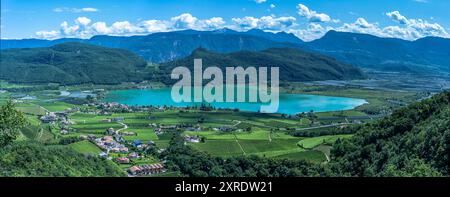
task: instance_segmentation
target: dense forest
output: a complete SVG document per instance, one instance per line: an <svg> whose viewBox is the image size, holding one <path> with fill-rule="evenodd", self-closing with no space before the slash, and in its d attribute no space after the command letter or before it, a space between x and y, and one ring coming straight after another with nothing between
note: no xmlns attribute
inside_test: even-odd
<svg viewBox="0 0 450 197"><path fill-rule="evenodd" d="M333 160L332 165L338 170L339 174L354 176L436 176L441 175L446 176L450 176L450 163L449 159L450 149L450 91L436 95L431 98L422 101L394 111L392 115L374 123L363 126L353 138L336 142L332 150Z"/></svg>
<svg viewBox="0 0 450 197"><path fill-rule="evenodd" d="M82 176L124 176L124 172L115 164L111 161L95 156L84 155L73 150L67 146L47 145L31 142L17 142L0 148L0 176L21 176L25 177L32 176L47 176L52 177L69 176L73 176L77 177Z"/></svg>
<svg viewBox="0 0 450 197"><path fill-rule="evenodd" d="M362 72L357 68L350 65L341 63L332 58L325 56L296 49L288 48L273 48L257 52L253 51L243 51L225 54L212 52L200 47L194 51L190 56L171 62L161 64L160 68L170 73L172 69L179 66L184 66L193 71L193 63L194 59L202 58L203 67L218 66L224 73L226 67L235 67L240 66L245 67L279 67L279 77L280 81L304 81L327 80L338 80L363 78Z"/></svg>
<svg viewBox="0 0 450 197"><path fill-rule="evenodd" d="M26 83L46 83L77 84L87 83L104 84L118 84L124 82L142 81L145 75L142 72L147 64L143 59L128 51L121 49L116 49L78 43L63 43L51 47L41 48L30 48L2 50L0 61L0 78L11 82Z"/></svg>
<svg viewBox="0 0 450 197"><path fill-rule="evenodd" d="M450 132L449 122L450 108L450 92L447 92L397 110L390 116L376 122L359 127L354 137L349 139L339 140L332 147L332 161L326 164L315 164L304 161L295 161L264 158L253 156L247 156L224 158L214 157L183 145L183 141L178 135L174 134L170 146L161 157L167 160L172 170L176 170L187 176L225 176L238 177L242 176L273 177L308 176L358 176L362 177L383 176L449 176Z"/></svg>

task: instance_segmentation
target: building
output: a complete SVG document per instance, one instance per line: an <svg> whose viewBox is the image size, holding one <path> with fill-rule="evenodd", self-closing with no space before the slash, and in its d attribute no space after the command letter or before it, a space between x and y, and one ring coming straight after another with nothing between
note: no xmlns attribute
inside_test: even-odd
<svg viewBox="0 0 450 197"><path fill-rule="evenodd" d="M113 128L108 128L106 131L106 135L113 135L117 134L117 130L116 132Z"/></svg>
<svg viewBox="0 0 450 197"><path fill-rule="evenodd" d="M197 136L185 136L184 139L186 142L197 143L201 142L200 141L200 138Z"/></svg>
<svg viewBox="0 0 450 197"><path fill-rule="evenodd" d="M130 163L130 159L126 157L118 157L117 159L116 157L116 162L120 164L126 164Z"/></svg>
<svg viewBox="0 0 450 197"><path fill-rule="evenodd" d="M121 135L128 136L136 136L138 135L134 132L126 131L121 133L123 134Z"/></svg>
<svg viewBox="0 0 450 197"><path fill-rule="evenodd" d="M138 153L134 152L128 154L128 158L134 159L139 157Z"/></svg>
<svg viewBox="0 0 450 197"><path fill-rule="evenodd" d="M111 121L116 122L123 122L124 120L124 118L122 117L114 117L116 118L112 118Z"/></svg>
<svg viewBox="0 0 450 197"><path fill-rule="evenodd" d="M47 115L41 117L40 120L44 123L50 123L54 122L58 120L58 118L55 113L51 112L49 113L47 113Z"/></svg>
<svg viewBox="0 0 450 197"><path fill-rule="evenodd" d="M132 146L137 147L141 145L142 145L142 144L141 140L133 140L133 142L131 144Z"/></svg>
<svg viewBox="0 0 450 197"><path fill-rule="evenodd" d="M128 170L128 171L131 175L138 176L146 175L155 174L166 172L166 170L162 164L158 163L154 164L150 164L135 166L130 167Z"/></svg>
<svg viewBox="0 0 450 197"><path fill-rule="evenodd" d="M59 132L63 135L67 135L69 132L67 130L63 129Z"/></svg>

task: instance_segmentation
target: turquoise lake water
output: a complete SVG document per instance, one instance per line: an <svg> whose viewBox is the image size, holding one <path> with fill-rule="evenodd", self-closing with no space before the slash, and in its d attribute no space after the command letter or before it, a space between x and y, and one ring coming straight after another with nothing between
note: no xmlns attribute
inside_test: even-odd
<svg viewBox="0 0 450 197"><path fill-rule="evenodd" d="M311 110L319 112L346 110L352 109L363 104L368 103L363 99L314 95L302 94L280 94L279 101L280 101L277 113L292 114L303 112L308 112ZM122 104L143 106L144 105L162 106L164 105L181 107L199 105L202 103L186 102L177 103L172 100L171 95L171 89L132 89L130 90L119 90L111 91L108 93L103 101L108 102L117 102ZM226 102L212 102L211 105L217 108L230 108L232 109L237 108L243 111L250 111L255 112L259 111L261 105L267 105L263 103L239 102L228 103Z"/></svg>

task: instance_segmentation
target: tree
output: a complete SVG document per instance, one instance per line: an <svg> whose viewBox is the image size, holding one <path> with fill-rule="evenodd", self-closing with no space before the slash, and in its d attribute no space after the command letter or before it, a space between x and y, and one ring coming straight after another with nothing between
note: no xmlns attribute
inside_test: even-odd
<svg viewBox="0 0 450 197"><path fill-rule="evenodd" d="M19 111L15 109L15 106L12 101L7 101L5 105L1 106L0 107L0 147L6 146L12 142L18 137L20 133L20 129L24 127L25 126L27 122L23 114Z"/></svg>

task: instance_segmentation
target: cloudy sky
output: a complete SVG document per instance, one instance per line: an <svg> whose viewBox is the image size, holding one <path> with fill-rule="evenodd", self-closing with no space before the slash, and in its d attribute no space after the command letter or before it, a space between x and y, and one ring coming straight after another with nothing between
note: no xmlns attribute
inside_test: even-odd
<svg viewBox="0 0 450 197"><path fill-rule="evenodd" d="M274 32L283 31L292 33L304 40L308 41L319 38L332 29L340 31L365 33L383 37L392 37L413 40L427 36L450 37L450 18L448 12L450 8L450 1L446 0L169 0L41 0L1 0L1 38L7 39L18 38L36 38L53 39L65 37L90 38L95 35L143 35L158 32L162 32L186 29L209 30L228 28L240 31L256 28Z"/></svg>

